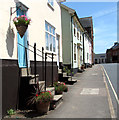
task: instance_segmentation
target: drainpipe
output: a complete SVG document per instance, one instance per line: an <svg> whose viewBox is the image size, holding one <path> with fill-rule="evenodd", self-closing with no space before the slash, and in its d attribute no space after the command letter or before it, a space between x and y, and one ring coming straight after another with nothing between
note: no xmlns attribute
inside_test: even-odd
<svg viewBox="0 0 119 120"><path fill-rule="evenodd" d="M71 40L72 44L72 64L71 68L73 69L73 33L72 29L73 17L75 16L76 12L71 16L71 30L72 42Z"/></svg>

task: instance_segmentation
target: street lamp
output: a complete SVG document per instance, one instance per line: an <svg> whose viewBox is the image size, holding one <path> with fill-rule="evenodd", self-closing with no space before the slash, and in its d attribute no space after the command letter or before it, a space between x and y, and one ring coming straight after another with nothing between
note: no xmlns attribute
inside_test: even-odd
<svg viewBox="0 0 119 120"><path fill-rule="evenodd" d="M85 48L84 43L84 34L88 32L86 31L85 31L82 33L83 37L83 65L85 62L85 49L84 46Z"/></svg>

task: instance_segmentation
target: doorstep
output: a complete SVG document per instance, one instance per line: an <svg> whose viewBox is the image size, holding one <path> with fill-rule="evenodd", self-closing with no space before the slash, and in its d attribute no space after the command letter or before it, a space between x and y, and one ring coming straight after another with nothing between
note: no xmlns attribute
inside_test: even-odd
<svg viewBox="0 0 119 120"><path fill-rule="evenodd" d="M53 96L55 95L55 90L54 89L56 88L52 87L48 87L47 86L46 91L50 91Z"/></svg>
<svg viewBox="0 0 119 120"><path fill-rule="evenodd" d="M63 99L63 95L54 95L53 102L52 100L50 109L54 109L61 103ZM55 106L55 107L54 108L54 106Z"/></svg>

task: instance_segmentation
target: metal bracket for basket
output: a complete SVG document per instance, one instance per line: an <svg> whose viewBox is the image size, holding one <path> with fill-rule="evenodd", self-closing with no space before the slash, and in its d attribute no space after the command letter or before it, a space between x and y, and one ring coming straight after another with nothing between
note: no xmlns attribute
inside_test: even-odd
<svg viewBox="0 0 119 120"><path fill-rule="evenodd" d="M13 16L11 15L18 11L19 7L20 9L21 7L20 5L18 8L17 6L17 9L13 12L12 13L13 8L16 8L16 7L10 7L10 15Z"/></svg>

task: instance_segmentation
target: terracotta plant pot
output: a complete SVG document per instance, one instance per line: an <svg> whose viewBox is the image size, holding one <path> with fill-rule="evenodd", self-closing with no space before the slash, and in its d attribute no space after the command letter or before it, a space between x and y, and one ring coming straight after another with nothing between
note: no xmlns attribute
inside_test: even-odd
<svg viewBox="0 0 119 120"><path fill-rule="evenodd" d="M36 106L38 113L43 114L47 113L49 111L50 103L51 102L38 102L37 101Z"/></svg>
<svg viewBox="0 0 119 120"><path fill-rule="evenodd" d="M24 35L28 27L28 25L22 24L18 25L15 25L18 32L21 37L21 39Z"/></svg>

